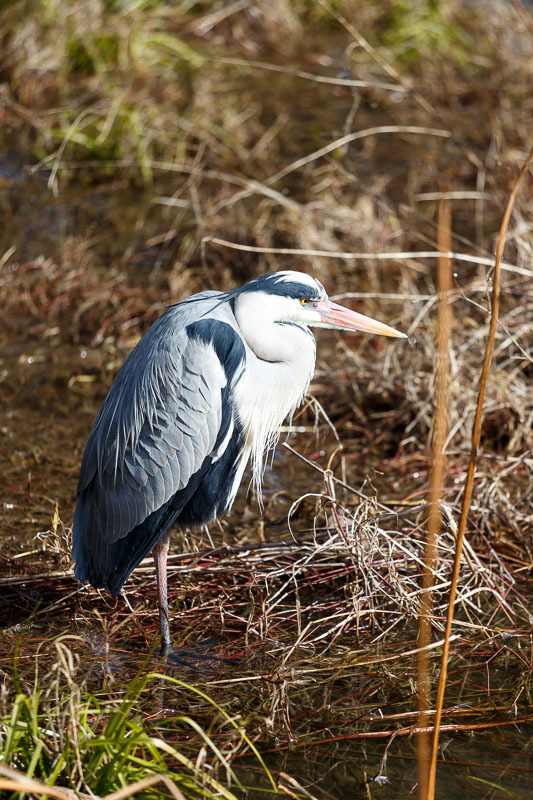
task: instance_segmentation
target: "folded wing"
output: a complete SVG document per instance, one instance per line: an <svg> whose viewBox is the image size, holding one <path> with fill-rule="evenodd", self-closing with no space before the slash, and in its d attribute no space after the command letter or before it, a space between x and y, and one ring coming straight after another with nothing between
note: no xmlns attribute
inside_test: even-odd
<svg viewBox="0 0 533 800"><path fill-rule="evenodd" d="M131 353L118 374L93 426L83 457L73 529L73 553L76 577L116 593L134 567L144 558L177 518L198 485L200 477L212 461L219 458L235 413L231 401L231 389L238 379L244 363L244 350L234 328L219 320L204 320L183 327L176 316L176 309L171 309L156 322Z"/></svg>

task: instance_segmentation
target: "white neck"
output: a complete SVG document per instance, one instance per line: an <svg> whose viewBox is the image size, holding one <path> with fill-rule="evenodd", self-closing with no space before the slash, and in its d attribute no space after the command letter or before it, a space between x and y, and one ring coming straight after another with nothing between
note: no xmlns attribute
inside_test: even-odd
<svg viewBox="0 0 533 800"><path fill-rule="evenodd" d="M287 416L291 417L297 407L302 401L314 371L316 343L309 329L291 319L291 310L295 304L282 297L256 292L237 296L235 304L235 315L241 334L250 352L244 374L236 387L239 412L253 460L253 481L259 496L265 453L276 445L279 436L279 427Z"/></svg>
<svg viewBox="0 0 533 800"><path fill-rule="evenodd" d="M274 296L261 292L240 295L235 301L235 315L242 335L248 345L258 358L268 362L290 364L297 363L300 359L301 340L310 338L308 333L300 326L285 324L294 321L292 305L286 298Z"/></svg>

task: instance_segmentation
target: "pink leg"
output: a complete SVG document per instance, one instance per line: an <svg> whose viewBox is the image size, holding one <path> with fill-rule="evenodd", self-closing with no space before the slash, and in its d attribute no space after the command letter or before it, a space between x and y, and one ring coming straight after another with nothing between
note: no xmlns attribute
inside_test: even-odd
<svg viewBox="0 0 533 800"><path fill-rule="evenodd" d="M161 642L162 651L166 652L171 649L171 643L168 616L167 570L167 561L170 539L170 535L168 532L154 547L152 553L155 563L160 620Z"/></svg>

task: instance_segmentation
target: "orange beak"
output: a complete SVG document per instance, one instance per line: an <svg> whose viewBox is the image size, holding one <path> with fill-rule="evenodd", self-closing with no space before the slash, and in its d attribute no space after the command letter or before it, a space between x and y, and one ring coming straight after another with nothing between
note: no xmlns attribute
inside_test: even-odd
<svg viewBox="0 0 533 800"><path fill-rule="evenodd" d="M353 311L347 308L329 301L318 301L314 303L313 310L319 311L321 318L321 323L326 327L342 330L360 331L375 334L398 338L408 338L406 334L402 333L387 325L371 318Z"/></svg>

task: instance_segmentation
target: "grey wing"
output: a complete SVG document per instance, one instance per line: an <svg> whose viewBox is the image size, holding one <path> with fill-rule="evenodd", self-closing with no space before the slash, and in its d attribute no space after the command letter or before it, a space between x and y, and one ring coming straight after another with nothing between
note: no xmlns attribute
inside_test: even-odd
<svg viewBox="0 0 533 800"><path fill-rule="evenodd" d="M91 536L110 544L124 537L186 485L215 447L222 420L222 393L227 383L225 371L212 343L196 338L181 337L180 341L151 338L148 333L126 361L109 394L91 432L84 455L78 490L78 497L91 492L90 530L86 530L83 519L74 519L74 555L76 559L76 538Z"/></svg>

